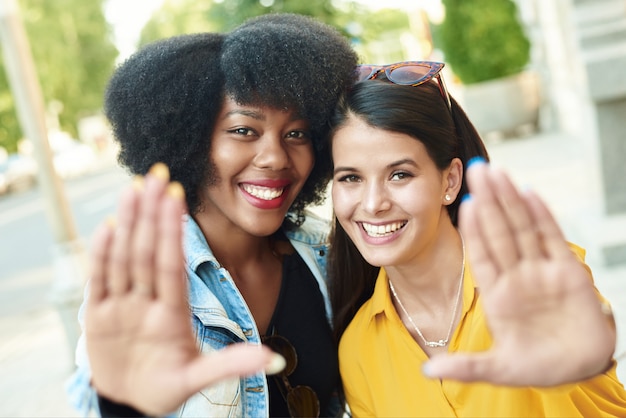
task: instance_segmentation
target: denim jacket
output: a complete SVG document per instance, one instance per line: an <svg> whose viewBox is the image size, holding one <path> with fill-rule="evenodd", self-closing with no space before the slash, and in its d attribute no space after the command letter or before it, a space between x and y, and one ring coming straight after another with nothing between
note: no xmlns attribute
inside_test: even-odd
<svg viewBox="0 0 626 418"><path fill-rule="evenodd" d="M260 335L248 307L228 271L219 264L208 245L199 227L191 217L186 216L184 242L192 324L200 350L204 353L210 353L223 348L232 343L241 342L260 344ZM260 417L269 415L268 391L265 374L261 372L249 377L231 379L202 390L191 397L176 412L177 416L204 417ZM328 241L329 223L308 213L306 220L300 227L284 228L284 233L315 276L326 304L326 311L329 322L332 318L326 280L326 259L328 251ZM76 360L78 368L68 383L67 390L72 405L86 417L92 409L97 411L97 398L91 384L84 335L80 339L76 352ZM79 312L79 320L83 326L85 302Z"/></svg>

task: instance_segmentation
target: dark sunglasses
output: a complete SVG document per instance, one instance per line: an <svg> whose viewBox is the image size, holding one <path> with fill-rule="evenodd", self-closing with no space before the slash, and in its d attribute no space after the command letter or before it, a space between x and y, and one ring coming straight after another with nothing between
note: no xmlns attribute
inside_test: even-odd
<svg viewBox="0 0 626 418"><path fill-rule="evenodd" d="M319 400L315 392L311 387L303 385L299 385L292 387L287 377L292 374L296 368L297 364L297 354L293 345L285 337L275 334L262 337L262 343L283 356L286 361L286 365L282 372L273 376L279 380L278 386L284 399L286 400L289 412L292 417L319 417L320 411Z"/></svg>
<svg viewBox="0 0 626 418"><path fill-rule="evenodd" d="M435 78L438 82L439 89L450 111L451 111L451 103L449 94L442 76L441 71L446 64L440 62L424 61L406 61L382 66L366 64L356 66L357 81L361 81L375 79L383 72L388 80L393 83L403 85L418 86Z"/></svg>

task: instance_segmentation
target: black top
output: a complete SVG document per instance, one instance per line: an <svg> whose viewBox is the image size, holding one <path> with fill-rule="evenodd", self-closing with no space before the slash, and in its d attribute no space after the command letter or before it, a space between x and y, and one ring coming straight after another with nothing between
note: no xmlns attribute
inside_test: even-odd
<svg viewBox="0 0 626 418"><path fill-rule="evenodd" d="M339 383L337 348L333 341L331 330L326 318L324 301L317 281L298 253L285 255L283 261L283 278L279 298L266 336L274 333L286 338L294 346L297 356L297 367L288 378L290 386L304 385L313 388L320 402L320 416L330 416L329 406L330 400ZM270 417L289 417L287 404L277 385L284 385L279 377L268 376L270 403Z"/></svg>
<svg viewBox="0 0 626 418"><path fill-rule="evenodd" d="M330 405L331 399L340 382L338 366L337 349L333 341L331 330L326 318L324 301L317 281L298 253L294 251L293 254L283 255L283 274L280 293L267 334L275 333L287 339L295 348L297 355L297 367L288 378L291 387L302 385L311 387L317 395L320 405L320 416L331 416ZM268 376L270 417L289 417L287 403L277 385L284 385L279 377ZM129 406L112 402L102 396L98 396L99 409L103 417L128 417L145 415Z"/></svg>

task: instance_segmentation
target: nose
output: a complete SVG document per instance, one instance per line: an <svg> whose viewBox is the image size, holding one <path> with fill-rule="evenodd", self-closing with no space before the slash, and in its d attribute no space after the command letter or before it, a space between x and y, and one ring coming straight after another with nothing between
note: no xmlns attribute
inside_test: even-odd
<svg viewBox="0 0 626 418"><path fill-rule="evenodd" d="M391 202L384 184L376 182L370 182L364 187L361 201L361 205L365 212L369 214L375 215L388 210L391 208Z"/></svg>
<svg viewBox="0 0 626 418"><path fill-rule="evenodd" d="M256 167L264 169L269 169L273 171L278 171L289 167L290 163L290 157L286 145L278 135L268 135L260 141L259 141L254 163Z"/></svg>

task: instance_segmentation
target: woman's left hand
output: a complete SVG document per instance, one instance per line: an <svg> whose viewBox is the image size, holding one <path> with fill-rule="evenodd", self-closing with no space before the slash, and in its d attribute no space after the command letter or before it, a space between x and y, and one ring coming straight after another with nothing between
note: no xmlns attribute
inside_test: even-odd
<svg viewBox="0 0 626 418"><path fill-rule="evenodd" d="M494 344L488 351L477 353L457 353L434 357L425 365L425 371L430 377L449 378L464 381L483 381L497 384L517 386L551 386L584 380L607 370L611 363L616 343L615 325L603 309L588 270L574 255L550 212L538 196L531 192L519 192L504 173L484 163L477 163L468 168L466 175L472 196L460 206L460 225L468 250L468 261L481 294L480 302L484 308Z"/></svg>

